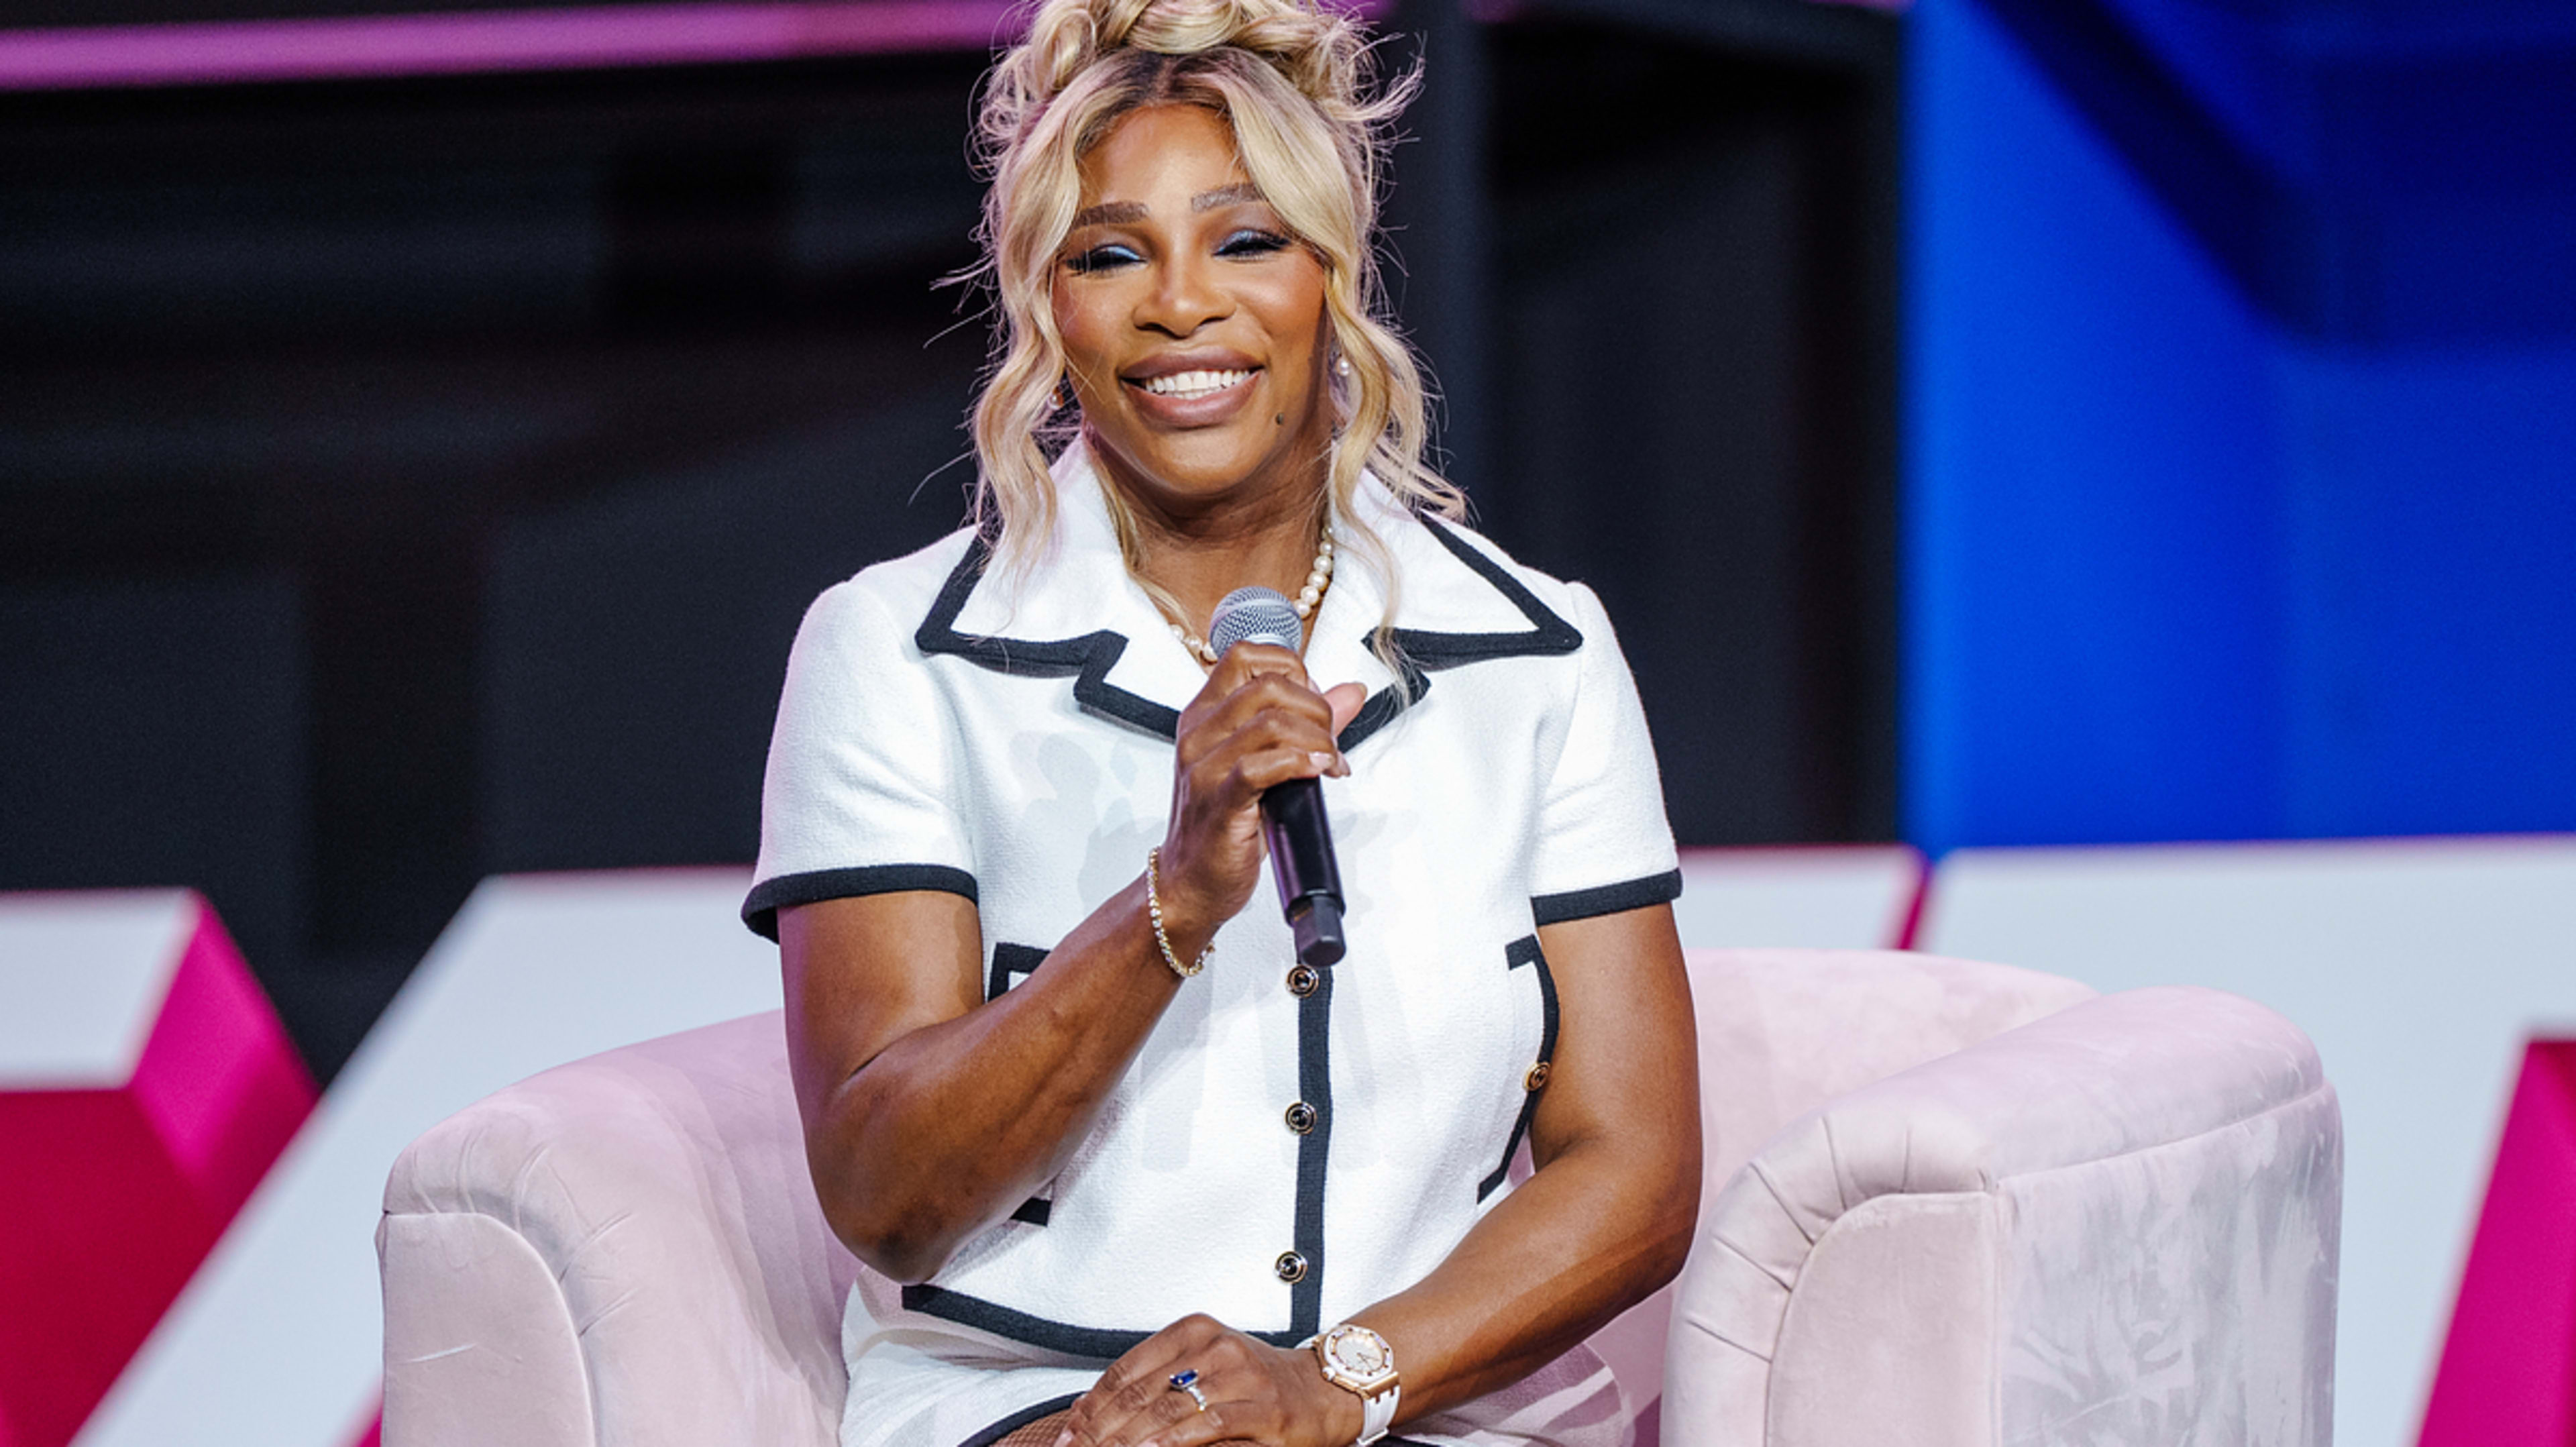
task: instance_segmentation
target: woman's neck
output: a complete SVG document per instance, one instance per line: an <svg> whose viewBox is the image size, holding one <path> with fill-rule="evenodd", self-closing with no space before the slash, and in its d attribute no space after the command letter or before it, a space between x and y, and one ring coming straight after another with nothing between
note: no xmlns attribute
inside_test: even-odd
<svg viewBox="0 0 2576 1447"><path fill-rule="evenodd" d="M1111 459L1098 459L1104 484L1118 489L1134 528L1135 565L1144 578L1183 606L1185 627L1201 632L1219 599L1237 588L1258 584L1295 597L1313 568L1326 512L1326 474L1320 462L1305 479L1283 479L1266 486L1251 483L1218 496L1186 497L1124 475Z"/></svg>

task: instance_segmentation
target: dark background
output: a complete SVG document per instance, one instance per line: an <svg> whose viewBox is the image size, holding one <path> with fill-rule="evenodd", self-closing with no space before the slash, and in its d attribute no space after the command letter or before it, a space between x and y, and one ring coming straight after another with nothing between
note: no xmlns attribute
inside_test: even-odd
<svg viewBox="0 0 2576 1447"><path fill-rule="evenodd" d="M477 879L492 872L748 861L770 715L796 619L822 586L956 527L970 473L960 422L986 346L979 298L933 283L965 263L978 192L963 142L980 53L655 70L0 96L0 889L193 884L214 898L318 1074L332 1074ZM1618 623L1657 734L1674 828L1688 845L1882 839L1894 834L1895 20L1796 0L1586 0L1479 21L1443 3L1398 7L1395 58L1427 49L1431 78L1395 164L1389 288L1447 394L1438 442L1489 532L1528 563L1594 584ZM82 21L288 13L290 6L127 0Z"/></svg>

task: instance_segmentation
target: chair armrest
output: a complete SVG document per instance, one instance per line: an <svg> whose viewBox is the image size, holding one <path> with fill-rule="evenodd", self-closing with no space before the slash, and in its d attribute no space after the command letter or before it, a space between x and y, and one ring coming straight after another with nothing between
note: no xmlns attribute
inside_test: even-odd
<svg viewBox="0 0 2576 1447"><path fill-rule="evenodd" d="M1680 1285L1667 1363L1666 1436L1691 1443L1816 1442L2177 1441L2189 1438L2323 1444L2328 1440L2341 1158L2339 1113L2312 1046L2294 1026L2255 1003L2210 990L2160 987L2093 1000L1851 1093L1789 1125L1720 1191Z"/></svg>
<svg viewBox="0 0 2576 1447"><path fill-rule="evenodd" d="M1766 948L1687 951L1686 962L1696 1017L1703 1139L1702 1218L1737 1171L1788 1122L1852 1090L2096 996L2076 981L2010 967L1904 951ZM1593 1334L1587 1343L1610 1367L1627 1411L1659 1410L1675 1287L1669 1284Z"/></svg>
<svg viewBox="0 0 2576 1447"><path fill-rule="evenodd" d="M561 1447L727 1444L832 1447L847 1386L837 1344L842 1303L858 1268L825 1227L807 1172L776 1011L606 1053L535 1076L451 1117L404 1151L390 1175L378 1237L386 1300L385 1440L389 1447L461 1447L500 1443Z"/></svg>

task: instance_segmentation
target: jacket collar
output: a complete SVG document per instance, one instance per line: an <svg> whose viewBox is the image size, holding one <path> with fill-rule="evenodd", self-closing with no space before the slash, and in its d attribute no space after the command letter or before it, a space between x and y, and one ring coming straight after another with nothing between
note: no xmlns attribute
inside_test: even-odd
<svg viewBox="0 0 2576 1447"><path fill-rule="evenodd" d="M1178 714L1203 686L1206 676L1125 566L1102 490L1106 485L1078 440L1055 464L1059 518L1051 548L1016 586L986 575L990 543L977 536L949 577L915 635L923 654L949 654L1013 676L1072 677L1074 698L1085 709L1168 739L1176 733ZM1321 685L1363 682L1370 697L1339 739L1344 750L1356 747L1428 692L1431 672L1490 659L1570 653L1581 646L1580 634L1513 577L1506 566L1450 527L1409 513L1372 477L1365 479L1355 509L1389 546L1403 581L1394 631L1402 678L1371 647L1385 599L1383 581L1348 548L1321 605L1306 652L1308 671Z"/></svg>

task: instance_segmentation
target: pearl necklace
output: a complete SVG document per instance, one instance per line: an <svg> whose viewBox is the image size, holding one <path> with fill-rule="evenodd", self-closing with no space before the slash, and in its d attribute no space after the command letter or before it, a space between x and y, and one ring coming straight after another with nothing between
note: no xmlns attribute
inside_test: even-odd
<svg viewBox="0 0 2576 1447"><path fill-rule="evenodd" d="M1302 622L1313 616L1330 584L1335 565L1335 542L1329 522L1325 528L1308 576L1292 605L1297 616ZM1168 624L1172 634L1204 665L1212 667L1220 656L1204 638L1190 632L1176 621Z"/></svg>

